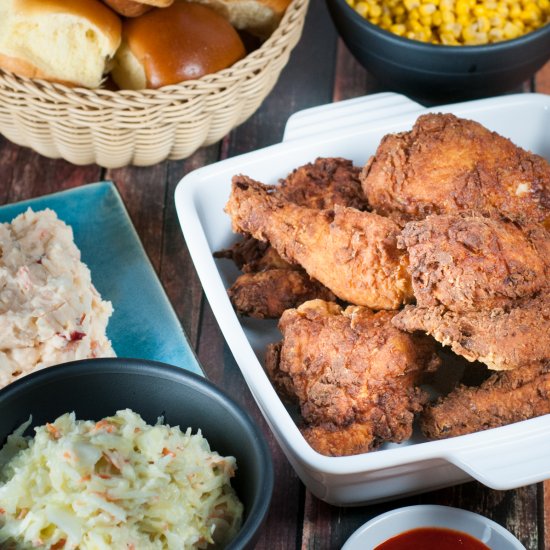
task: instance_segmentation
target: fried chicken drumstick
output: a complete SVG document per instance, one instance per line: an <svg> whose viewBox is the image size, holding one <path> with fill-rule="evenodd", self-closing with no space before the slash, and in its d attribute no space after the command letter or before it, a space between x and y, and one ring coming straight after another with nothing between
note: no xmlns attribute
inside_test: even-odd
<svg viewBox="0 0 550 550"><path fill-rule="evenodd" d="M439 399L435 404L426 407L421 417L421 428L428 439L439 439L456 436L505 425L550 413L550 363L529 365L510 371L495 373L478 387L459 386L448 395Z"/></svg>
<svg viewBox="0 0 550 550"><path fill-rule="evenodd" d="M350 306L343 310L335 303L313 300L303 304L298 308L285 311L279 322L284 341L269 346L266 359L266 369L277 390L298 401L306 425L303 431L305 438L320 453L333 456L356 454L372 450L385 441L401 442L411 436L414 416L427 400L427 394L417 386L423 374L435 368L440 363L434 350L434 341L423 335L410 335L396 329L391 325L392 311L374 312L364 307Z"/></svg>
<svg viewBox="0 0 550 550"><path fill-rule="evenodd" d="M406 255L396 247L399 227L389 219L374 214L336 205L333 210L320 210L299 206L274 196L271 188L244 176L234 176L231 194L225 210L231 217L234 231L251 235L257 239L269 242L286 261L300 264L310 276L323 284L341 299L354 304L380 309L395 309L412 298Z"/></svg>
<svg viewBox="0 0 550 550"><path fill-rule="evenodd" d="M366 165L361 176L363 190L373 210L380 214L390 216L402 223L423 218L430 213L446 213L461 210L476 210L483 213L497 213L515 221L544 222L550 215L550 164L542 157L519 148L509 140L473 121L459 118L451 114L428 114L419 117L411 131L388 135L383 138L375 154Z"/></svg>
<svg viewBox="0 0 550 550"><path fill-rule="evenodd" d="M248 236L228 250L217 252L213 256L233 259L243 273L227 291L235 309L240 314L256 318L279 318L285 309L295 307L307 300L318 298L330 301L335 300L336 296L322 284L311 278L298 264L291 264L282 259L269 243L260 241ZM295 204L317 209L326 209L338 204L363 210L367 208L367 201L363 194L359 178L360 168L354 166L351 161L340 158L318 158L312 163L308 163L294 170L276 186L271 189L273 195Z"/></svg>

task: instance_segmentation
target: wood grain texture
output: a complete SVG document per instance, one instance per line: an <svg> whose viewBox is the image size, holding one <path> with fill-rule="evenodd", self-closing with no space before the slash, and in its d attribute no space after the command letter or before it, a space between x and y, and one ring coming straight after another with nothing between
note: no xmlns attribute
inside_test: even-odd
<svg viewBox="0 0 550 550"><path fill-rule="evenodd" d="M146 251L163 285L181 323L209 379L227 392L246 409L265 434L272 453L275 472L275 486L271 508L255 550L338 550L353 532L369 519L393 508L414 504L439 504L464 508L488 516L512 531L529 550L550 550L550 481L510 491L494 491L476 482L369 506L345 507L332 506L314 497L302 484L273 436L245 382L225 341L204 294L181 232L174 203L174 191L181 178L191 171L219 160L270 145L281 140L287 118L296 111L318 105L382 91L378 83L357 62L338 38L323 0L311 0L303 36L275 87L255 114L218 144L200 150L186 160L167 162L146 168L131 167L106 171L94 165L78 167L61 160L52 160L0 138L0 203L7 203L106 179L114 180ZM515 91L533 91L550 94L550 62L535 77Z"/></svg>

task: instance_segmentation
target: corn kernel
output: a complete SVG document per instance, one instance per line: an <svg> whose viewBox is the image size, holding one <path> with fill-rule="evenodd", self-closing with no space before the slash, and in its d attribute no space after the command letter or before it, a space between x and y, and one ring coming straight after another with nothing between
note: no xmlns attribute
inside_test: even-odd
<svg viewBox="0 0 550 550"><path fill-rule="evenodd" d="M438 11L434 13L432 17L432 24L437 27L439 27L442 23L442 16L441 12Z"/></svg>
<svg viewBox="0 0 550 550"><path fill-rule="evenodd" d="M507 39L511 39L515 38L519 36L521 31L520 30L514 23L508 22L507 22L504 27L503 32L504 37Z"/></svg>
<svg viewBox="0 0 550 550"><path fill-rule="evenodd" d="M393 33L399 36L404 36L406 29L405 25L401 24L396 24L389 27L389 30Z"/></svg>
<svg viewBox="0 0 550 550"><path fill-rule="evenodd" d="M440 38L441 38L441 43L447 45L459 45L459 43L452 33L451 35L443 33Z"/></svg>
<svg viewBox="0 0 550 550"><path fill-rule="evenodd" d="M533 30L550 21L550 0L345 0L348 4L366 19L399 36L405 36L411 39L443 44L477 44L495 42L515 38Z"/></svg>

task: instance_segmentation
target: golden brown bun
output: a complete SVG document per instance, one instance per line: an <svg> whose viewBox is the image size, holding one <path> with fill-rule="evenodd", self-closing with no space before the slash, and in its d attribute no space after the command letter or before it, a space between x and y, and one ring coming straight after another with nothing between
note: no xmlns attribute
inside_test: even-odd
<svg viewBox="0 0 550 550"><path fill-rule="evenodd" d="M173 3L173 0L103 0L108 6L121 15L127 17L137 17L149 11L154 7L167 7Z"/></svg>
<svg viewBox="0 0 550 550"><path fill-rule="evenodd" d="M268 38L278 25L284 14L291 0L193 0L211 7L227 18L234 27L240 30L245 30L263 39Z"/></svg>
<svg viewBox="0 0 550 550"><path fill-rule="evenodd" d="M112 76L117 85L123 89L158 88L167 85L198 78L206 74L214 73L229 66L246 55L245 48L237 32L225 18L206 6L181 0L176 0L172 6L162 9L155 9L139 17L125 20L123 24L123 42L116 55Z"/></svg>
<svg viewBox="0 0 550 550"><path fill-rule="evenodd" d="M92 88L99 87L104 74L107 70L107 63L113 56L120 43L121 37L121 23L119 17L98 0L81 0L77 2L70 0L1 0L0 5L0 68L25 76Z"/></svg>

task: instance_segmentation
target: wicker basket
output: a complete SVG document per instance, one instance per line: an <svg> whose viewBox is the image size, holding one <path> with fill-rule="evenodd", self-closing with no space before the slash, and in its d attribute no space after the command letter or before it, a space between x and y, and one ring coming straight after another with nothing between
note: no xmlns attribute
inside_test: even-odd
<svg viewBox="0 0 550 550"><path fill-rule="evenodd" d="M94 90L67 87L63 85L20 77L0 70L0 133L16 144L27 146L48 157L61 158L78 165L94 163L109 168L131 165L147 166L169 159L184 159L199 148L216 142L254 113L276 82L302 32L308 0L292 0L278 28L262 46L229 68L201 79L167 87L157 90L125 91Z"/></svg>

